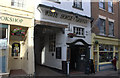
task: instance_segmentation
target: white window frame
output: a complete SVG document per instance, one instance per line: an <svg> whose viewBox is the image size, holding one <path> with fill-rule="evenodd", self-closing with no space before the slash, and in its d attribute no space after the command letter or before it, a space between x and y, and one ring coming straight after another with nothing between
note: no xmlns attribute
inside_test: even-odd
<svg viewBox="0 0 120 78"><path fill-rule="evenodd" d="M77 34L75 35L78 36L84 36L85 34L85 29L81 27L75 27L74 25L73 29L73 33Z"/></svg>
<svg viewBox="0 0 120 78"><path fill-rule="evenodd" d="M105 35L106 33L106 20L101 18L100 18L99 17L100 21L101 24L100 24L99 28L100 27L99 31L100 31L99 35ZM101 21L104 20L104 26L103 23L102 24ZM103 27L103 28L102 29L102 27Z"/></svg>
<svg viewBox="0 0 120 78"><path fill-rule="evenodd" d="M24 6L24 1L26 0L11 0L11 6L13 6L23 8Z"/></svg>
<svg viewBox="0 0 120 78"><path fill-rule="evenodd" d="M72 5L76 8L82 9L82 0L74 0L74 5Z"/></svg>

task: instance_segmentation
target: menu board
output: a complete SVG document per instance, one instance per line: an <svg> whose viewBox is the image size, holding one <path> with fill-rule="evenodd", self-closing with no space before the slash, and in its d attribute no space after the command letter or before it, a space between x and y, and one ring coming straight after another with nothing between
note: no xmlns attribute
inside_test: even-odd
<svg viewBox="0 0 120 78"><path fill-rule="evenodd" d="M0 39L0 49L7 49L7 39Z"/></svg>

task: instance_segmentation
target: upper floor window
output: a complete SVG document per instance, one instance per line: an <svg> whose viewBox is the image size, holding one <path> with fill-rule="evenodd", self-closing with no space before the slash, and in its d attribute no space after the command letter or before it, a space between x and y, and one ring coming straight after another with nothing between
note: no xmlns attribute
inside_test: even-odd
<svg viewBox="0 0 120 78"><path fill-rule="evenodd" d="M105 9L105 1L103 0L99 0L99 7L103 9Z"/></svg>
<svg viewBox="0 0 120 78"><path fill-rule="evenodd" d="M24 0L12 0L11 2L11 6L22 7L24 7Z"/></svg>
<svg viewBox="0 0 120 78"><path fill-rule="evenodd" d="M109 34L110 36L114 36L114 23L113 22L109 22Z"/></svg>
<svg viewBox="0 0 120 78"><path fill-rule="evenodd" d="M105 20L100 18L99 20L99 24L97 25L99 25L99 29L100 35L105 35L106 33Z"/></svg>
<svg viewBox="0 0 120 78"><path fill-rule="evenodd" d="M80 9L82 9L82 0L74 0L74 4L73 7Z"/></svg>
<svg viewBox="0 0 120 78"><path fill-rule="evenodd" d="M50 1L57 3L60 3L60 1L58 0L47 0Z"/></svg>
<svg viewBox="0 0 120 78"><path fill-rule="evenodd" d="M49 34L49 52L55 52L56 44L56 35L55 34L51 34L50 36Z"/></svg>
<svg viewBox="0 0 120 78"><path fill-rule="evenodd" d="M76 27L75 28L74 26L73 31L76 35L77 36L84 36L84 28Z"/></svg>
<svg viewBox="0 0 120 78"><path fill-rule="evenodd" d="M108 2L108 12L113 12L113 2L110 0Z"/></svg>

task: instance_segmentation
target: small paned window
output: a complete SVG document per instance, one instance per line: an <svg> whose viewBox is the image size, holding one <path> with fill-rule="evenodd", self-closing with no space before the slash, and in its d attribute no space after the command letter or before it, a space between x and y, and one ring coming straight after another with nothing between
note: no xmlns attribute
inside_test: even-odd
<svg viewBox="0 0 120 78"><path fill-rule="evenodd" d="M75 28L74 26L73 31L76 35L77 36L84 36L84 28L76 27Z"/></svg>
<svg viewBox="0 0 120 78"><path fill-rule="evenodd" d="M77 8L82 9L82 0L74 0L74 4L73 7Z"/></svg>
<svg viewBox="0 0 120 78"><path fill-rule="evenodd" d="M106 33L105 20L100 18L100 20L99 24L100 22L99 26L99 30L101 35L105 35Z"/></svg>
<svg viewBox="0 0 120 78"><path fill-rule="evenodd" d="M105 1L103 0L99 0L99 8L105 9Z"/></svg>
<svg viewBox="0 0 120 78"><path fill-rule="evenodd" d="M12 0L11 2L11 6L22 7L24 7L24 0Z"/></svg>
<svg viewBox="0 0 120 78"><path fill-rule="evenodd" d="M109 22L109 34L110 36L114 36L114 23L113 22Z"/></svg>
<svg viewBox="0 0 120 78"><path fill-rule="evenodd" d="M55 52L56 46L56 35L55 34L51 34L50 36L49 34L49 52Z"/></svg>
<svg viewBox="0 0 120 78"><path fill-rule="evenodd" d="M110 0L108 2L108 12L111 12L112 14L113 10L113 2Z"/></svg>

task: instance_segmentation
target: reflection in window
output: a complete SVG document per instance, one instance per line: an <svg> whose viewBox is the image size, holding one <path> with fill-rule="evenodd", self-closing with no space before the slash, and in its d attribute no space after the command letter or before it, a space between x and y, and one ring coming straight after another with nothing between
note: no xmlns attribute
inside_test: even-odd
<svg viewBox="0 0 120 78"><path fill-rule="evenodd" d="M82 0L74 0L74 6L73 4L74 7L82 9Z"/></svg>
<svg viewBox="0 0 120 78"><path fill-rule="evenodd" d="M0 26L0 39L2 39L6 38L6 28L1 28Z"/></svg>
<svg viewBox="0 0 120 78"><path fill-rule="evenodd" d="M100 44L99 46L99 50L102 51L113 51L113 45L108 45Z"/></svg>
<svg viewBox="0 0 120 78"><path fill-rule="evenodd" d="M103 9L105 9L105 4L104 0L99 0L99 7Z"/></svg>
<svg viewBox="0 0 120 78"><path fill-rule="evenodd" d="M110 62L113 58L113 52L100 52L99 55L99 61L102 62Z"/></svg>
<svg viewBox="0 0 120 78"><path fill-rule="evenodd" d="M109 34L110 36L114 36L114 23L113 22L109 22Z"/></svg>
<svg viewBox="0 0 120 78"><path fill-rule="evenodd" d="M108 5L108 12L113 12L113 2L110 0L109 0Z"/></svg>

